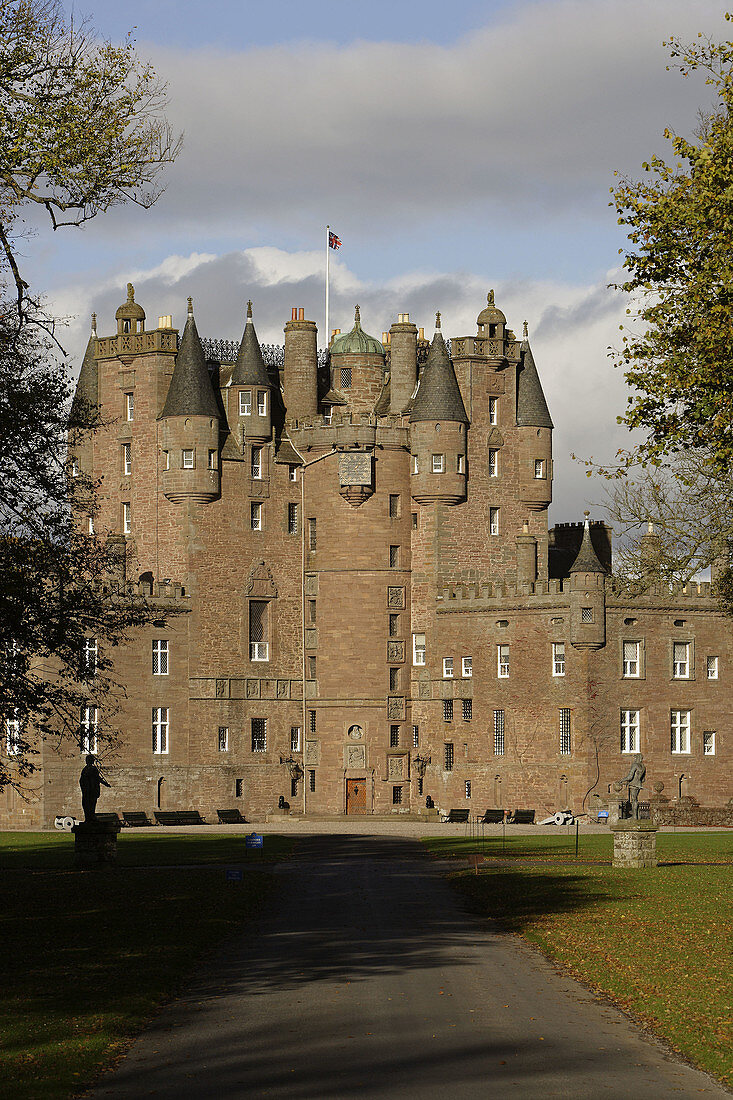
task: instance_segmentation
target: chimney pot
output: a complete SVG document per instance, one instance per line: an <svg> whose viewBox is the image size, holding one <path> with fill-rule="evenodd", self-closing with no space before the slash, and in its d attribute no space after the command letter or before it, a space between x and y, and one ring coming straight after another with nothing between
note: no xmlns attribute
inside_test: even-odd
<svg viewBox="0 0 733 1100"><path fill-rule="evenodd" d="M293 321L297 320L297 307L292 307L291 310L291 320Z"/></svg>
<svg viewBox="0 0 733 1100"><path fill-rule="evenodd" d="M304 314L304 307L300 307L298 311L298 320L302 320L301 321L305 319Z"/></svg>

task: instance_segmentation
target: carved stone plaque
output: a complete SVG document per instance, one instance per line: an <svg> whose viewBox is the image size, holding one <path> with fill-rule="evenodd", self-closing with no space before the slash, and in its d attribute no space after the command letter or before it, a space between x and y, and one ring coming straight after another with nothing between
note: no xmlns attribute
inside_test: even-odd
<svg viewBox="0 0 733 1100"><path fill-rule="evenodd" d="M355 453L345 453L339 455L339 481L341 486L358 485L371 485L372 479L372 457L370 453L359 452Z"/></svg>
<svg viewBox="0 0 733 1100"><path fill-rule="evenodd" d="M247 682L247 698L260 698L260 683L259 679L249 679Z"/></svg>
<svg viewBox="0 0 733 1100"><path fill-rule="evenodd" d="M217 679L216 684L216 698L226 698L228 695L228 689L229 685L227 680L223 679Z"/></svg>
<svg viewBox="0 0 733 1100"><path fill-rule="evenodd" d="M389 607L393 608L404 609L405 591L403 587L389 586L387 590L387 602Z"/></svg>
<svg viewBox="0 0 733 1100"><path fill-rule="evenodd" d="M261 682L261 694L262 698L273 699L276 697L276 680L264 679Z"/></svg>
<svg viewBox="0 0 733 1100"><path fill-rule="evenodd" d="M387 718L394 720L400 720L404 719L405 702L404 697L397 697L389 696L387 702Z"/></svg>
<svg viewBox="0 0 733 1100"><path fill-rule="evenodd" d="M419 682L419 699L431 699L431 687L430 682Z"/></svg>
<svg viewBox="0 0 733 1100"><path fill-rule="evenodd" d="M317 740L306 740L305 744L304 761L305 764L315 765L318 764L319 757Z"/></svg>
<svg viewBox="0 0 733 1100"><path fill-rule="evenodd" d="M285 699L289 698L290 692L290 680L277 680L277 697L280 699Z"/></svg>
<svg viewBox="0 0 733 1100"><path fill-rule="evenodd" d="M388 756L387 765L388 778L393 779L403 778L404 772L404 760L402 756Z"/></svg>
<svg viewBox="0 0 733 1100"><path fill-rule="evenodd" d="M397 663L404 662L405 658L405 645L404 641L388 641L387 661L391 663Z"/></svg>
<svg viewBox="0 0 733 1100"><path fill-rule="evenodd" d="M361 726L357 724L352 724L348 729L347 733L350 738L354 740L360 740L363 736L363 730Z"/></svg>
<svg viewBox="0 0 733 1100"><path fill-rule="evenodd" d="M363 769L365 766L365 746L361 745L347 745L345 749L345 766L350 769Z"/></svg>

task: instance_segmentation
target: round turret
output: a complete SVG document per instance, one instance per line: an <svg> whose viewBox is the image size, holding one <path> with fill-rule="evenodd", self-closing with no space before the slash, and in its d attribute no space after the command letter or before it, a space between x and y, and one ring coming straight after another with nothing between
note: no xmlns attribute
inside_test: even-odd
<svg viewBox="0 0 733 1100"><path fill-rule="evenodd" d="M374 337L364 332L360 323L360 308L356 304L355 311L355 322L353 327L348 333L335 336L330 349L332 356L346 354L369 355L373 354L384 355L384 348L381 342Z"/></svg>
<svg viewBox="0 0 733 1100"><path fill-rule="evenodd" d="M328 414L334 405L347 407L350 411L359 414L371 414L374 410L381 393L384 382L384 348L381 342L363 331L360 321L360 312L358 304L355 308L355 322L350 332L335 337L330 347L330 362L331 366L330 391L323 399L324 413Z"/></svg>
<svg viewBox="0 0 733 1100"><path fill-rule="evenodd" d="M127 300L119 306L115 314L118 334L126 334L144 331L144 324L146 315L144 310L134 299L134 287L132 283L127 283Z"/></svg>
<svg viewBox="0 0 733 1100"><path fill-rule="evenodd" d="M229 426L236 427L237 443L244 446L249 442L262 443L271 438L271 385L252 320L252 302L248 301L246 323L236 362L229 384Z"/></svg>

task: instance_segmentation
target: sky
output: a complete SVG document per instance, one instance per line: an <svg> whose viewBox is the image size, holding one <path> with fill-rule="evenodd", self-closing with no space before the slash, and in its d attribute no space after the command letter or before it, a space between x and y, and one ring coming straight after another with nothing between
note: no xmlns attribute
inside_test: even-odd
<svg viewBox="0 0 733 1100"><path fill-rule="evenodd" d="M119 44L133 27L137 50L168 84L168 118L184 136L183 152L164 177L165 191L149 211L126 204L76 230L40 231L26 244L25 264L35 286L45 288L51 308L69 321L63 341L77 370L95 310L101 335L114 331L114 312L131 280L152 328L168 312L182 328L187 295L193 295L199 333L233 340L241 337L246 299L251 298L260 341L280 343L291 305L303 306L323 337L325 228L328 222L344 243L331 257L331 327L350 328L358 301L365 329L379 337L403 311L432 335L435 311L441 311L446 336L471 334L490 288L517 333L525 319L554 424L555 479L551 523L577 520L604 492L571 455L607 461L630 440L615 418L623 412L628 392L607 351L618 344L627 302L608 285L619 278L624 237L609 201L616 173L637 177L652 152L667 155L664 126L689 136L712 94L699 76L684 78L668 64L664 39L730 38L721 0L453 0L371 0L368 5L339 0L211 0L207 3L73 0L74 20L86 17L99 35Z"/></svg>

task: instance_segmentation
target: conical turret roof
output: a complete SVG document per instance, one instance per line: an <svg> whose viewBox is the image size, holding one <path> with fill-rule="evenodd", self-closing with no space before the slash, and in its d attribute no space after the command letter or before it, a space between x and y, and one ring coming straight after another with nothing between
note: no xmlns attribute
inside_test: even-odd
<svg viewBox="0 0 733 1100"><path fill-rule="evenodd" d="M70 412L70 427L75 428L89 427L97 421L99 400L98 389L98 369L95 356L96 334L96 314L92 314L92 329L82 363Z"/></svg>
<svg viewBox="0 0 733 1100"><path fill-rule="evenodd" d="M230 380L230 385L270 386L270 381L252 320L252 303L250 299L247 304L247 316L246 323L236 362Z"/></svg>
<svg viewBox="0 0 733 1100"><path fill-rule="evenodd" d="M436 330L413 404L409 422L431 420L444 420L468 423L468 421L455 372L440 329L440 314L436 315Z"/></svg>
<svg viewBox="0 0 733 1100"><path fill-rule="evenodd" d="M193 315L192 299L188 298L188 315L167 397L161 418L179 415L204 415L218 418L220 413Z"/></svg>
<svg viewBox="0 0 733 1100"><path fill-rule="evenodd" d="M526 321L525 323L525 336L520 347L521 353L521 359L517 375L517 412L516 417L518 426L543 427L553 428L552 421L526 334Z"/></svg>
<svg viewBox="0 0 733 1100"><path fill-rule="evenodd" d="M573 564L570 569L569 573L580 572L593 572L606 573L606 570L599 560L592 543L588 516L586 513L585 525L582 542L577 556Z"/></svg>

